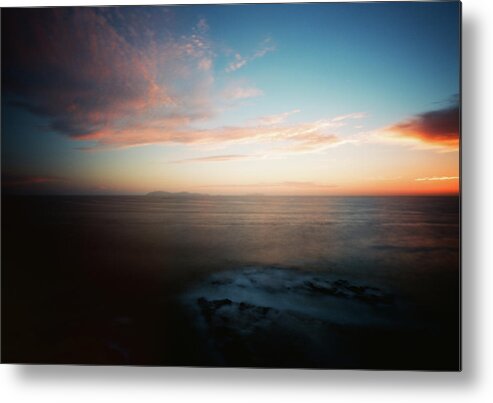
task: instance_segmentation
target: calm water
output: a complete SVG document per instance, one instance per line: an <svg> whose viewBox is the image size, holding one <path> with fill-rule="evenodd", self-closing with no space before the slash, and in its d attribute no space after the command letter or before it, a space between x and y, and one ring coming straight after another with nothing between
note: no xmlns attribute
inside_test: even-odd
<svg viewBox="0 0 493 403"><path fill-rule="evenodd" d="M457 369L459 350L459 199L455 197L222 197L196 198L102 197L3 197L2 208L2 359L8 362L68 362L163 365L230 365L368 368Z"/></svg>

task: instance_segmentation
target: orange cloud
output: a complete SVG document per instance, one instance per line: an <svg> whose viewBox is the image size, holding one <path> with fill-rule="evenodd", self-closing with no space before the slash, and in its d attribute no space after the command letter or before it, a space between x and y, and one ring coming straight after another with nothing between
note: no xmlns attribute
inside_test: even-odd
<svg viewBox="0 0 493 403"><path fill-rule="evenodd" d="M441 150L457 150L459 146L460 116L459 106L453 106L444 109L427 112L416 116L406 121L391 126L384 130L384 137L391 140L403 141L407 142L416 143L422 146L440 149Z"/></svg>
<svg viewBox="0 0 493 403"><path fill-rule="evenodd" d="M456 180L460 178L457 176L443 176L437 177L439 176L435 176L431 177L428 177L416 178L415 181L443 181Z"/></svg>

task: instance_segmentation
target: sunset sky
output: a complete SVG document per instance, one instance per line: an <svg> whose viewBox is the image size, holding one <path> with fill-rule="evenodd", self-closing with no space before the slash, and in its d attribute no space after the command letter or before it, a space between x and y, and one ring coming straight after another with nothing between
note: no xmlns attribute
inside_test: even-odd
<svg viewBox="0 0 493 403"><path fill-rule="evenodd" d="M460 4L456 2L414 3L283 4L259 5L39 9L2 9L2 191L15 193L54 194L139 194L157 190L225 194L348 195L457 194L459 187Z"/></svg>

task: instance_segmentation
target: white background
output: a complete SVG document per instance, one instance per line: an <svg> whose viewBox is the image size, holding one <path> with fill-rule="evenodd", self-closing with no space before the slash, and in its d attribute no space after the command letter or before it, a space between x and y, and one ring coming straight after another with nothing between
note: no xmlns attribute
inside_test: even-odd
<svg viewBox="0 0 493 403"><path fill-rule="evenodd" d="M259 401L301 402L334 401L338 403L357 401L400 402L459 402L492 401L493 397L493 311L493 269L489 253L493 247L492 228L493 182L490 178L493 168L493 133L489 128L493 114L492 86L493 64L493 2L489 0L463 0L463 89L462 192L463 292L463 372L457 373L284 370L218 369L57 366L26 366L0 365L0 400L4 402L108 402L117 401L122 403L139 400L143 402L165 401L214 402L244 402L255 403ZM14 1L2 1L2 6L40 5L123 4L163 4L171 1L96 1L39 1L18 0Z"/></svg>

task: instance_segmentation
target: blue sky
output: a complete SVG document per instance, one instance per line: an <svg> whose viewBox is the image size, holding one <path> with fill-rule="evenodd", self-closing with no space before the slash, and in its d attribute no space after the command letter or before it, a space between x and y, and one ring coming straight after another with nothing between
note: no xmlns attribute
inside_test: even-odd
<svg viewBox="0 0 493 403"><path fill-rule="evenodd" d="M159 189L232 193L261 190L270 193L386 193L449 192L458 186L458 123L460 3L454 2L352 3L96 8L8 10L2 13L3 60L2 91L2 181L11 189L36 193L140 193Z"/></svg>

